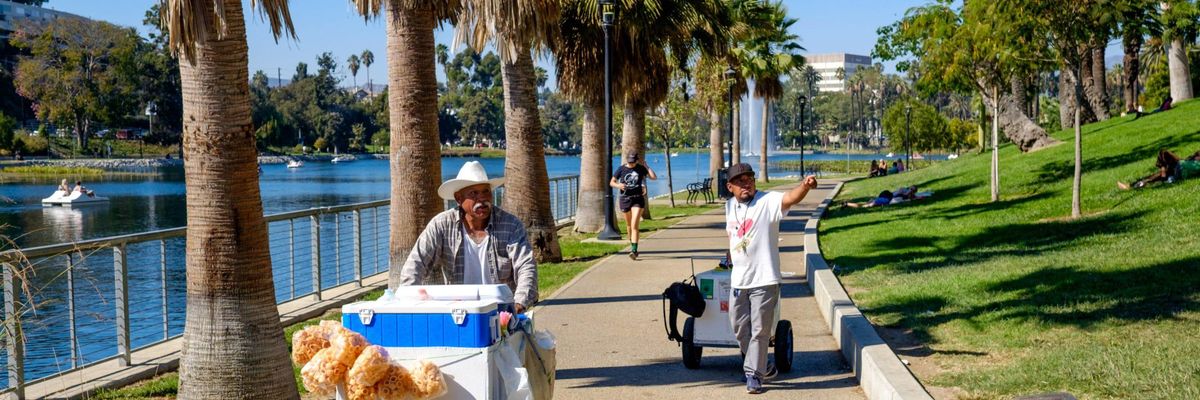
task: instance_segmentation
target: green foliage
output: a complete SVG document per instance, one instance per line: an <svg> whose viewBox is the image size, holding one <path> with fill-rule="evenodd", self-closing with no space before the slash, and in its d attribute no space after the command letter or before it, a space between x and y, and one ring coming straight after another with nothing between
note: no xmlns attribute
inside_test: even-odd
<svg viewBox="0 0 1200 400"><path fill-rule="evenodd" d="M371 136L371 145L387 148L390 144L390 135L389 131L385 129L381 129Z"/></svg>
<svg viewBox="0 0 1200 400"><path fill-rule="evenodd" d="M104 171L96 168L82 167L70 167L50 165L36 165L32 166L23 166L7 167L0 171L7 175L36 176L50 176L95 177L103 175Z"/></svg>
<svg viewBox="0 0 1200 400"><path fill-rule="evenodd" d="M32 101L38 118L73 128L81 144L86 143L87 135L94 129L92 122L97 121L112 125L118 124L127 115L135 113L137 109L137 54L142 40L134 30L99 21L69 18L57 18L41 24L27 26L12 35L10 43L29 54L21 57L17 65L14 82L19 94Z"/></svg>
<svg viewBox="0 0 1200 400"><path fill-rule="evenodd" d="M887 132L892 149L898 152L903 152L909 149L919 152L945 148L952 148L952 142L948 128L949 123L946 118L937 112L933 107L918 101L909 99L895 103L885 111L883 121L883 130ZM906 113L911 107L911 114Z"/></svg>
<svg viewBox="0 0 1200 400"><path fill-rule="evenodd" d="M365 147L367 143L366 130L365 126L360 123L358 124L354 124L351 129L352 134L350 143L348 147L349 151L358 152L365 151Z"/></svg>
<svg viewBox="0 0 1200 400"><path fill-rule="evenodd" d="M1151 71L1146 81L1144 90L1139 98L1139 102L1143 107L1146 113L1158 107L1170 94L1170 74L1167 65L1167 61L1164 56L1159 64L1147 66Z"/></svg>
<svg viewBox="0 0 1200 400"><path fill-rule="evenodd" d="M0 150L13 150L16 143L15 139L16 129L18 125L16 120L1 112L0 113Z"/></svg>
<svg viewBox="0 0 1200 400"><path fill-rule="evenodd" d="M46 155L49 146L49 142L45 137L38 135L29 135L31 134L21 132L14 135L14 141L13 150L20 150L23 154L30 155Z"/></svg>
<svg viewBox="0 0 1200 400"><path fill-rule="evenodd" d="M316 139L313 145L314 149L319 152L328 149L329 145L323 136Z"/></svg>
<svg viewBox="0 0 1200 400"><path fill-rule="evenodd" d="M575 103L567 101L560 93L550 93L546 96L545 104L541 109L540 119L542 123L542 132L545 143L551 147L561 147L562 143L577 144L581 142L582 138L581 110Z"/></svg>
<svg viewBox="0 0 1200 400"><path fill-rule="evenodd" d="M1114 182L1135 180L1154 171L1155 154L1163 147L1184 155L1200 149L1200 100L1178 104L1174 110L1131 121L1131 116L1083 126L1082 219L1066 220L1073 176L1073 146L1063 145L1023 154L1012 144L1000 147L1003 187L1000 202L988 203L990 154L968 155L920 171L848 183L838 200L855 200L910 184L934 192L931 199L874 209L833 208L820 225L821 249L868 319L885 330L907 332L927 347L937 368L913 369L924 384L963 389L962 398L1013 398L1031 393L1063 391L1081 398L1130 398L1193 399L1200 395L1200 382L1192 377L1199 368L1200 330L1200 248L1194 240L1200 227L1200 203L1192 200L1200 188L1200 180L1193 179L1132 191L1117 190ZM1058 140L1071 140L1072 129L1053 134Z"/></svg>
<svg viewBox="0 0 1200 400"><path fill-rule="evenodd" d="M276 120L272 119L257 128L255 134L257 148L260 150L265 150L268 146L269 143L273 143L277 141L277 138L281 132Z"/></svg>

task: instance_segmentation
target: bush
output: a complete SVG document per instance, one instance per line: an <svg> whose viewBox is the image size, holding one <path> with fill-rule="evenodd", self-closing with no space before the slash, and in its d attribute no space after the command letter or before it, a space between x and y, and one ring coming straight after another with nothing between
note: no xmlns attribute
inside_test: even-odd
<svg viewBox="0 0 1200 400"><path fill-rule="evenodd" d="M389 131L385 129L382 129L377 132L371 137L371 144L375 146L387 147L390 146L390 135Z"/></svg>
<svg viewBox="0 0 1200 400"><path fill-rule="evenodd" d="M328 147L328 144L324 137L318 138L314 143L314 147L317 152L322 151Z"/></svg>
<svg viewBox="0 0 1200 400"><path fill-rule="evenodd" d="M16 144L14 139L14 135L18 124L16 120L1 112L0 113L0 150L11 150L15 149Z"/></svg>
<svg viewBox="0 0 1200 400"><path fill-rule="evenodd" d="M14 139L14 150L18 150L27 155L45 155L49 146L48 140L42 136L32 135L22 132L16 135Z"/></svg>

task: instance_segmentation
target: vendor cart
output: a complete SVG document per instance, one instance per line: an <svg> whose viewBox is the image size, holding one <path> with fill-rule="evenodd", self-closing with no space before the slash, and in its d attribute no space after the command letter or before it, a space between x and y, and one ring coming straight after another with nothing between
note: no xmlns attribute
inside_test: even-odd
<svg viewBox="0 0 1200 400"><path fill-rule="evenodd" d="M706 303L705 310L701 317L688 317L685 322L682 334L682 356L684 367L691 369L699 369L704 347L739 348L739 344L735 337L729 312L731 289L730 269L718 267L695 275L697 284ZM776 368L781 372L789 372L793 364L793 337L790 321L780 319L781 301L775 312L771 340ZM696 256L691 258L693 273L696 260L724 260L722 256Z"/></svg>

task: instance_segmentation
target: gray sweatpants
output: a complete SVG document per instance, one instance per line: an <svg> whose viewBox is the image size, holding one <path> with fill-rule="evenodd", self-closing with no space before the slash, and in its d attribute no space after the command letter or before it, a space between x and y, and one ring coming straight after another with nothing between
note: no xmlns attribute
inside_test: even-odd
<svg viewBox="0 0 1200 400"><path fill-rule="evenodd" d="M745 374L754 374L760 377L767 372L767 357L770 344L771 326L774 322L775 309L778 305L780 292L779 284L747 289L732 289L730 313L734 333L738 341L741 352L745 354L744 367Z"/></svg>

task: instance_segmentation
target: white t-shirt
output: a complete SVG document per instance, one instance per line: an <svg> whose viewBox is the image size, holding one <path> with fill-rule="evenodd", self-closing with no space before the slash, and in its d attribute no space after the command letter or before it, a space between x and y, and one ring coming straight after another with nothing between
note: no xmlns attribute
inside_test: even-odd
<svg viewBox="0 0 1200 400"><path fill-rule="evenodd" d="M486 271L487 261L486 263L487 251L490 240L490 235L487 236L478 244L473 241L467 232L466 228L463 226L463 235L464 279L463 284L490 284L490 275Z"/></svg>
<svg viewBox="0 0 1200 400"><path fill-rule="evenodd" d="M729 249L732 263L731 284L734 289L744 289L760 287L781 283L780 258L778 247L780 222L783 216L782 209L783 193L775 192L766 192L760 190L749 203L744 204L732 197L726 205L727 234L729 238Z"/></svg>

